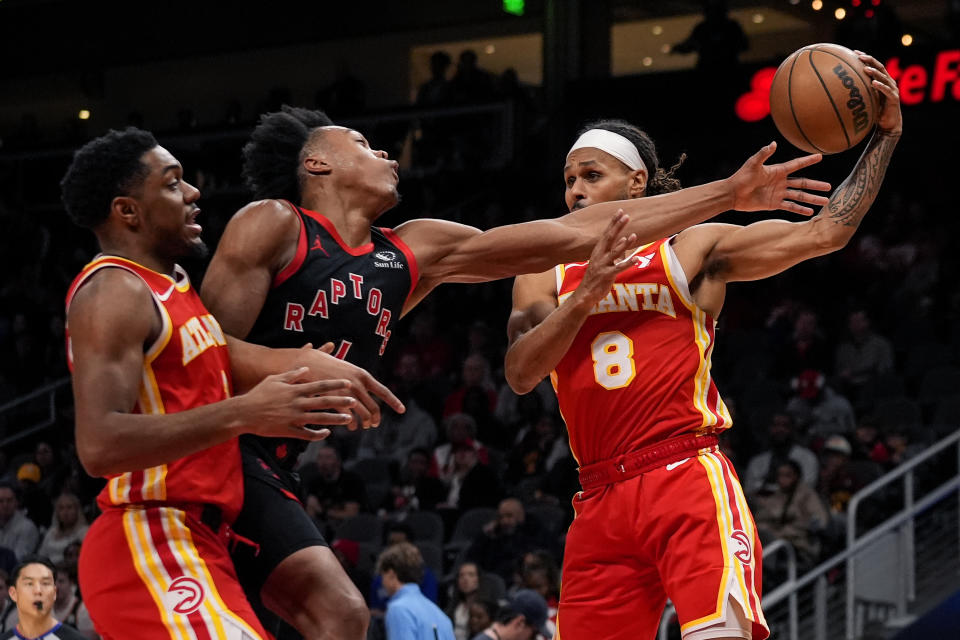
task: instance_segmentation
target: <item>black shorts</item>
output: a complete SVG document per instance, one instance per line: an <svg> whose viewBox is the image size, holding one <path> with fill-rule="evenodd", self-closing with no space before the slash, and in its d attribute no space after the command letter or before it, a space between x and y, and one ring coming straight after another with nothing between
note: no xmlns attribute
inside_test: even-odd
<svg viewBox="0 0 960 640"><path fill-rule="evenodd" d="M249 599L259 611L260 591L267 578L282 561L300 549L312 546L329 546L297 497L298 483L292 473L283 470L256 442L246 442L241 438L241 449L245 487L243 506L231 528L240 536L254 542L256 546L241 543L234 545L231 554L241 584Z"/></svg>

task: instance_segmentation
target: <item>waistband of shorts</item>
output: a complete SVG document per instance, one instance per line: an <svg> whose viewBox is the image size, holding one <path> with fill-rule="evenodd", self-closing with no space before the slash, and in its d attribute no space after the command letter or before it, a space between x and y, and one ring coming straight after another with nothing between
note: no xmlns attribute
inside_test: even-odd
<svg viewBox="0 0 960 640"><path fill-rule="evenodd" d="M585 490L629 479L663 465L696 455L701 451L717 447L719 439L714 435L699 436L689 435L672 438L648 447L613 458L586 465L579 468L579 478L582 488Z"/></svg>

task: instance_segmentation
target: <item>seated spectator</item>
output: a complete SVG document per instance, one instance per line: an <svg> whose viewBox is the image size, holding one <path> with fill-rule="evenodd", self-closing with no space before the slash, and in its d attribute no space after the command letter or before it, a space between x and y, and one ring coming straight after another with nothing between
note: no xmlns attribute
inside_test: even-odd
<svg viewBox="0 0 960 640"><path fill-rule="evenodd" d="M861 418L857 423L854 441L852 445L852 460L871 460L881 465L886 466L890 459L890 453L881 436L876 416L869 415Z"/></svg>
<svg viewBox="0 0 960 640"><path fill-rule="evenodd" d="M364 430L360 438L357 458L391 458L402 464L406 461L411 450L418 448L433 448L437 439L437 429L435 421L427 412L423 410L409 392L395 384L397 397L405 404L406 412L400 415L387 406L383 406L381 425L377 428Z"/></svg>
<svg viewBox="0 0 960 640"><path fill-rule="evenodd" d="M848 318L848 326L850 337L838 346L835 356L835 370L837 375L848 388L858 389L871 377L890 371L893 367L893 352L891 342L872 330L870 318L864 309L852 311Z"/></svg>
<svg viewBox="0 0 960 640"><path fill-rule="evenodd" d="M41 486L42 472L39 466L33 462L26 462L19 466L16 476L19 483L19 505L29 520L40 528L44 528L50 525L53 512L53 507L51 498Z"/></svg>
<svg viewBox="0 0 960 640"><path fill-rule="evenodd" d="M429 475L430 463L430 454L427 449L415 448L409 452L406 462L392 486L390 491L381 507L391 514L396 515L410 511L422 510L427 511L435 509L436 505L446 499L448 491L442 482L436 478Z"/></svg>
<svg viewBox="0 0 960 640"><path fill-rule="evenodd" d="M53 607L53 617L73 627L87 638L97 637L93 624L85 605L79 596L75 570L63 565L57 565L55 571L56 597Z"/></svg>
<svg viewBox="0 0 960 640"><path fill-rule="evenodd" d="M548 607L548 613L546 627L555 634L559 601L560 579L560 570L552 555L545 550L524 554L519 577L519 588L534 590L543 597Z"/></svg>
<svg viewBox="0 0 960 640"><path fill-rule="evenodd" d="M360 549L359 545L356 541L347 539L340 538L335 540L331 543L330 547L344 571L356 587L361 594L371 585L373 578L368 571L361 568L360 561Z"/></svg>
<svg viewBox="0 0 960 640"><path fill-rule="evenodd" d="M468 390L476 388L481 390L488 404L490 413L495 413L496 409L497 395L490 374L490 363L482 354L472 354L464 360L462 368L461 385L448 395L446 399L443 414L445 418L456 413L464 412L464 398Z"/></svg>
<svg viewBox="0 0 960 640"><path fill-rule="evenodd" d="M488 588L489 584L484 584L482 572L475 562L463 562L457 570L452 594L446 612L453 622L456 640L469 640L477 632L471 633L471 621L474 615L471 608L476 602L489 602L495 594ZM481 631L489 625L489 621L481 626Z"/></svg>
<svg viewBox="0 0 960 640"><path fill-rule="evenodd" d="M10 482L0 482L0 547L5 547L13 551L19 561L33 553L39 541L39 533L36 525L19 510L19 490Z"/></svg>
<svg viewBox="0 0 960 640"><path fill-rule="evenodd" d="M384 623L388 639L417 640L454 640L453 626L450 620L439 607L422 594L418 585L422 579L424 568L423 559L418 549L410 543L399 543L384 550L380 556L377 566L377 573L381 578L384 589L389 597Z"/></svg>
<svg viewBox="0 0 960 640"><path fill-rule="evenodd" d="M548 379L544 379L529 393L522 395L515 394L508 384L504 383L501 387L498 396L495 415L512 432L517 433L523 429L531 427L538 418L546 411L555 413L557 409L557 402L554 390Z"/></svg>
<svg viewBox="0 0 960 640"><path fill-rule="evenodd" d="M562 423L554 412L543 412L538 415L528 424L518 430L514 444L524 448L535 447L540 453L540 459L543 471L549 471L557 461L563 458L570 449L565 437L561 437Z"/></svg>
<svg viewBox="0 0 960 640"><path fill-rule="evenodd" d="M805 567L813 566L819 556L820 546L818 534L826 528L829 522L829 515L825 506L812 487L801 479L801 467L793 459L779 461L776 471L776 483L772 489L765 487L753 497L751 504L757 527L764 539L782 538L791 543L796 551L799 563Z"/></svg>
<svg viewBox="0 0 960 640"><path fill-rule="evenodd" d="M883 445L889 454L888 458L883 464L887 470L891 470L924 450L924 443L913 442L914 430L909 427L898 425L892 425L885 430L883 438Z"/></svg>
<svg viewBox="0 0 960 640"><path fill-rule="evenodd" d="M788 402L786 409L800 429L810 438L821 440L832 434L853 432L855 421L852 405L847 399L826 385L825 376L820 372L813 370L805 370L792 383L796 393Z"/></svg>
<svg viewBox="0 0 960 640"><path fill-rule="evenodd" d="M0 633L15 628L17 623L18 618L16 604L10 597L9 592L9 573L4 569L0 569L0 588L2 588L2 592L0 592Z"/></svg>
<svg viewBox="0 0 960 640"><path fill-rule="evenodd" d="M821 371L827 370L831 363L830 352L827 342L819 326L819 320L817 314L811 310L802 310L796 316L788 343L777 349L776 358L774 365L774 372L778 380L789 380L799 375L802 371L810 369Z"/></svg>
<svg viewBox="0 0 960 640"><path fill-rule="evenodd" d="M319 447L316 458L316 475L307 490L308 494L306 509L312 517L324 520L328 523L336 523L356 515L362 510L366 510L367 502L366 489L362 479L356 474L343 468L339 452L333 446Z"/></svg>
<svg viewBox="0 0 960 640"><path fill-rule="evenodd" d="M831 435L825 442L821 451L821 468L818 486L818 493L825 500L834 516L843 516L846 512L847 505L853 494L881 475L880 466L871 461L862 461L855 463L851 462L852 447L846 438L840 435Z"/></svg>
<svg viewBox="0 0 960 640"><path fill-rule="evenodd" d="M499 608L495 601L483 599L477 599L470 604L469 608L468 633L467 638L470 639L481 633L492 624Z"/></svg>
<svg viewBox="0 0 960 640"><path fill-rule="evenodd" d="M466 553L466 557L477 564L482 570L499 574L507 584L513 582L515 567L526 552L553 547L552 541L546 539L543 528L531 518L527 517L522 503L514 498L506 498L500 502L496 519L484 525L483 529L473 540Z"/></svg>
<svg viewBox="0 0 960 640"><path fill-rule="evenodd" d="M48 558L57 565L64 561L64 550L69 544L82 541L89 529L79 499L74 495L67 492L57 497L52 525L45 535L37 553Z"/></svg>
<svg viewBox="0 0 960 640"><path fill-rule="evenodd" d="M769 447L749 460L744 481L744 490L748 496L764 490L768 492L773 490L777 482L777 471L780 463L788 459L796 462L801 470L801 479L809 486L814 487L818 478L818 462L816 456L812 451L796 442L796 432L793 419L787 412L777 412L771 418L767 431Z"/></svg>
<svg viewBox="0 0 960 640"><path fill-rule="evenodd" d="M481 633L477 634L472 640L532 640L539 635L549 639L553 637L550 629L546 626L548 611L547 605L542 596L533 591L525 589L519 591L512 596L507 603L497 614L495 621Z"/></svg>
<svg viewBox="0 0 960 640"><path fill-rule="evenodd" d="M373 616L382 616L387 607L387 601L390 595L384 586L382 577L378 572L373 578L369 585L369 607ZM410 527L404 523L391 522L386 525L384 531L384 549L403 544L412 544L414 540L414 535ZM421 573L421 578L418 582L420 593L435 604L438 598L438 580L431 568L424 566Z"/></svg>
<svg viewBox="0 0 960 640"><path fill-rule="evenodd" d="M446 498L438 507L462 512L477 507L493 507L502 496L499 481L488 465L481 464L477 451L470 443L460 442L453 446L453 469L446 484L448 491Z"/></svg>
<svg viewBox="0 0 960 640"><path fill-rule="evenodd" d="M453 449L455 445L463 443L475 449L480 463L485 465L489 463L488 453L485 446L480 442L476 440L476 422L472 417L465 414L455 414L445 418L445 429L448 442L437 446L434 450L431 473L435 477L448 484L454 471Z"/></svg>

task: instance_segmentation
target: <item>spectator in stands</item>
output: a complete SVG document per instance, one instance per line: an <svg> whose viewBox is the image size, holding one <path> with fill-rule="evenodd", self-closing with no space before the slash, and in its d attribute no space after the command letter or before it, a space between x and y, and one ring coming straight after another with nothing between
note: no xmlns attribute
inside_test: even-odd
<svg viewBox="0 0 960 640"><path fill-rule="evenodd" d="M458 59L457 70L450 82L452 101L459 105L470 105L481 104L493 100L495 96L495 87L492 75L479 67L476 53L470 49L463 50Z"/></svg>
<svg viewBox="0 0 960 640"><path fill-rule="evenodd" d="M835 357L835 370L837 375L848 388L858 389L873 376L890 371L893 367L893 352L891 342L872 330L870 318L865 310L859 309L849 313L848 326L850 337L838 346Z"/></svg>
<svg viewBox="0 0 960 640"><path fill-rule="evenodd" d="M341 538L333 541L330 546L339 563L351 581L361 594L369 588L374 577L360 565L360 545L355 541Z"/></svg>
<svg viewBox="0 0 960 640"><path fill-rule="evenodd" d="M5 634L0 635L0 640L15 639L73 640L85 640L83 636L75 629L57 620L53 615L53 608L57 593L53 565L45 558L37 556L27 556L13 572L9 592L11 598L16 604L18 618L15 629L8 629Z"/></svg>
<svg viewBox="0 0 960 640"><path fill-rule="evenodd" d="M468 390L477 389L481 390L488 404L489 412L493 413L496 409L497 395L491 378L489 361L483 355L475 353L467 357L463 363L462 370L461 385L447 396L444 408L444 417L464 412L464 400Z"/></svg>
<svg viewBox="0 0 960 640"><path fill-rule="evenodd" d="M453 446L460 444L465 444L475 449L480 463L485 465L489 463L489 457L485 446L480 442L476 440L476 422L472 417L466 414L454 414L445 419L445 429L448 442L437 446L434 450L431 474L448 484L454 472Z"/></svg>
<svg viewBox="0 0 960 640"><path fill-rule="evenodd" d="M845 514L848 501L855 492L881 475L880 467L874 462L866 460L855 463L851 461L852 447L847 439L840 435L832 435L826 439L821 452L821 467L818 492L829 506L833 515Z"/></svg>
<svg viewBox="0 0 960 640"><path fill-rule="evenodd" d="M391 522L385 525L383 547L388 548L402 543L414 544L414 535L412 529L403 522ZM374 576L369 586L369 603L372 615L383 615L389 595L383 586L382 576L378 574ZM436 575L430 567L424 566L421 578L418 583L421 593L432 602L436 603L438 599L438 581Z"/></svg>
<svg viewBox="0 0 960 640"><path fill-rule="evenodd" d="M56 596L52 611L53 617L76 629L87 638L97 638L92 621L86 608L77 591L77 583L75 570L63 565L57 565L55 571Z"/></svg>
<svg viewBox="0 0 960 640"><path fill-rule="evenodd" d="M88 525L82 510L80 501L74 494L64 493L59 496L55 502L55 509L52 525L45 535L38 551L40 555L47 557L56 564L63 562L65 549L69 544L82 541L88 530Z"/></svg>
<svg viewBox="0 0 960 640"><path fill-rule="evenodd" d="M50 524L53 511L52 499L41 487L42 472L39 466L33 462L25 462L19 466L16 476L19 486L19 505L28 519L40 528L44 528Z"/></svg>
<svg viewBox="0 0 960 640"><path fill-rule="evenodd" d="M66 546L63 553L63 564L76 572L81 548L81 542L74 541Z"/></svg>
<svg viewBox="0 0 960 640"><path fill-rule="evenodd" d="M405 404L406 412L398 415L391 407L385 405L382 410L382 419L379 428L363 430L360 440L357 458L392 458L400 464L406 462L412 450L418 448L433 448L437 439L437 427L432 417L422 409L410 393L399 385L392 385L398 398Z"/></svg>
<svg viewBox="0 0 960 640"><path fill-rule="evenodd" d="M339 452L332 446L319 447L316 457L317 473L308 489L307 511L312 517L324 520L329 524L339 522L356 515L362 510L366 509L367 499L365 486L362 479L356 474L343 468Z"/></svg>
<svg viewBox="0 0 960 640"><path fill-rule="evenodd" d="M539 452L543 470L548 471L561 459L568 453L569 447L565 438L561 437L562 424L558 415L552 412L547 411L541 413L535 417L532 423L521 428L516 435L515 444L521 448L528 447L535 447Z"/></svg>
<svg viewBox="0 0 960 640"><path fill-rule="evenodd" d="M15 628L18 618L16 604L10 597L9 592L9 572L5 569L0 569L0 602L0 633Z"/></svg>
<svg viewBox="0 0 960 640"><path fill-rule="evenodd" d="M355 116L360 115L364 112L366 105L366 85L351 72L349 65L346 61L341 60L337 63L334 81L329 85L319 90L316 95L315 104L333 118L338 119L343 116Z"/></svg>
<svg viewBox="0 0 960 640"><path fill-rule="evenodd" d="M467 639L471 639L480 634L492 624L499 608L495 601L484 599L478 599L470 604L469 608L468 631Z"/></svg>
<svg viewBox="0 0 960 640"><path fill-rule="evenodd" d="M484 591L481 587L482 572L475 562L463 562L456 571L456 579L452 587L452 592L446 612L453 622L456 640L469 640L472 636L470 632L471 605L479 600L488 599L491 594Z"/></svg>
<svg viewBox="0 0 960 640"><path fill-rule="evenodd" d="M519 591L512 596L504 607L499 611L493 624L481 633L475 636L472 640L532 640L539 635L548 639L552 638L552 632L546 627L547 615L547 605L542 596L533 591L524 589Z"/></svg>
<svg viewBox="0 0 960 640"><path fill-rule="evenodd" d="M727 0L706 0L704 7L704 19L695 25L694 29L686 39L673 45L671 53L697 53L697 70L706 75L729 77L732 71L739 67L739 55L748 49L749 42L740 24L728 15Z"/></svg>
<svg viewBox="0 0 960 640"><path fill-rule="evenodd" d="M801 479L801 466L792 459L780 460L776 468L776 483L772 489L764 488L752 498L751 505L759 532L764 540L782 538L791 543L795 549L801 566L810 567L814 565L819 556L820 547L818 534L826 528L829 522L829 515L824 504L813 488Z"/></svg>
<svg viewBox="0 0 960 640"><path fill-rule="evenodd" d="M522 561L518 587L535 591L543 597L548 607L546 628L555 634L559 601L560 579L560 571L556 561L550 553L542 550L525 554Z"/></svg>
<svg viewBox="0 0 960 640"><path fill-rule="evenodd" d="M887 470L891 470L924 450L924 443L914 442L914 430L908 426L898 425L891 425L885 429L882 443L889 455L886 461L881 463Z"/></svg>
<svg viewBox="0 0 960 640"><path fill-rule="evenodd" d="M553 546L543 530L533 519L527 517L522 503L514 498L505 498L498 506L496 519L484 525L483 530L475 537L467 551L466 557L477 564L483 570L500 575L506 583L512 582L517 564L526 552L542 549L548 549Z"/></svg>
<svg viewBox="0 0 960 640"><path fill-rule="evenodd" d="M382 506L390 515L396 515L410 511L425 510L434 510L437 504L443 502L447 495L447 490L441 481L429 475L431 455L427 449L415 448L409 452L405 465L401 470Z"/></svg>
<svg viewBox="0 0 960 640"><path fill-rule="evenodd" d="M786 410L810 439L821 440L832 434L853 433L855 420L853 408L849 400L835 391L826 384L826 379L823 373L813 370L806 370L791 382L796 394L788 402Z"/></svg>
<svg viewBox="0 0 960 640"><path fill-rule="evenodd" d="M852 444L852 460L871 460L883 466L887 464L890 459L890 452L881 436L877 418L872 415L867 415L860 418L857 423L854 440Z"/></svg>
<svg viewBox="0 0 960 640"><path fill-rule="evenodd" d="M777 349L774 372L778 380L789 380L799 375L802 371L810 369L820 371L826 371L831 366L831 356L828 344L819 326L819 318L813 310L803 309L797 314L793 324L793 328L788 342Z"/></svg>
<svg viewBox="0 0 960 640"><path fill-rule="evenodd" d="M489 466L480 462L478 452L470 442L459 442L453 445L452 453L453 463L452 471L446 484L448 489L447 498L438 507L462 512L477 507L493 507L502 496L499 481Z"/></svg>
<svg viewBox="0 0 960 640"><path fill-rule="evenodd" d="M422 578L424 570L423 559L418 549L410 543L404 542L389 547L383 551L378 561L377 572L381 577L383 586L389 596L385 618L385 627L388 640L398 639L407 640L455 640L452 623L439 607L422 594L418 585Z"/></svg>
<svg viewBox="0 0 960 640"><path fill-rule="evenodd" d="M430 79L418 87L415 103L418 108L431 109L447 106L451 103L451 95L450 84L446 76L452 62L450 56L445 51L436 51L429 57ZM435 166L448 155L448 141L443 119L429 118L422 118L419 123L420 135L415 144L414 150L416 164L422 167Z"/></svg>
<svg viewBox="0 0 960 640"><path fill-rule="evenodd" d="M39 541L39 533L36 525L25 516L19 509L19 496L18 489L12 484L8 482L0 482L0 547L5 547L13 551L18 561L33 553Z"/></svg>
<svg viewBox="0 0 960 640"><path fill-rule="evenodd" d="M787 459L796 461L801 470L801 478L808 486L815 487L818 477L818 463L816 455L810 450L797 442L795 425L792 416L785 412L777 412L771 417L767 432L769 448L750 459L747 468L744 481L744 490L748 496L764 490L769 491L773 490L777 482L778 466Z"/></svg>

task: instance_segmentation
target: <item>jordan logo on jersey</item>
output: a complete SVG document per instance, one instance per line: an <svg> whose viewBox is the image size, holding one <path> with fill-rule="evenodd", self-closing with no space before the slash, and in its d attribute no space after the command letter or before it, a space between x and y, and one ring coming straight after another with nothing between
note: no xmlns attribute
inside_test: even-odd
<svg viewBox="0 0 960 640"><path fill-rule="evenodd" d="M205 315L192 317L180 327L179 332L183 352L182 357L182 364L185 366L194 359L212 346L227 346L222 330L214 317L210 314Z"/></svg>
<svg viewBox="0 0 960 640"><path fill-rule="evenodd" d="M318 250L322 252L325 256L329 257L328 252L323 248L321 239L318 233L317 235L316 233L313 243L310 248L310 251Z"/></svg>

